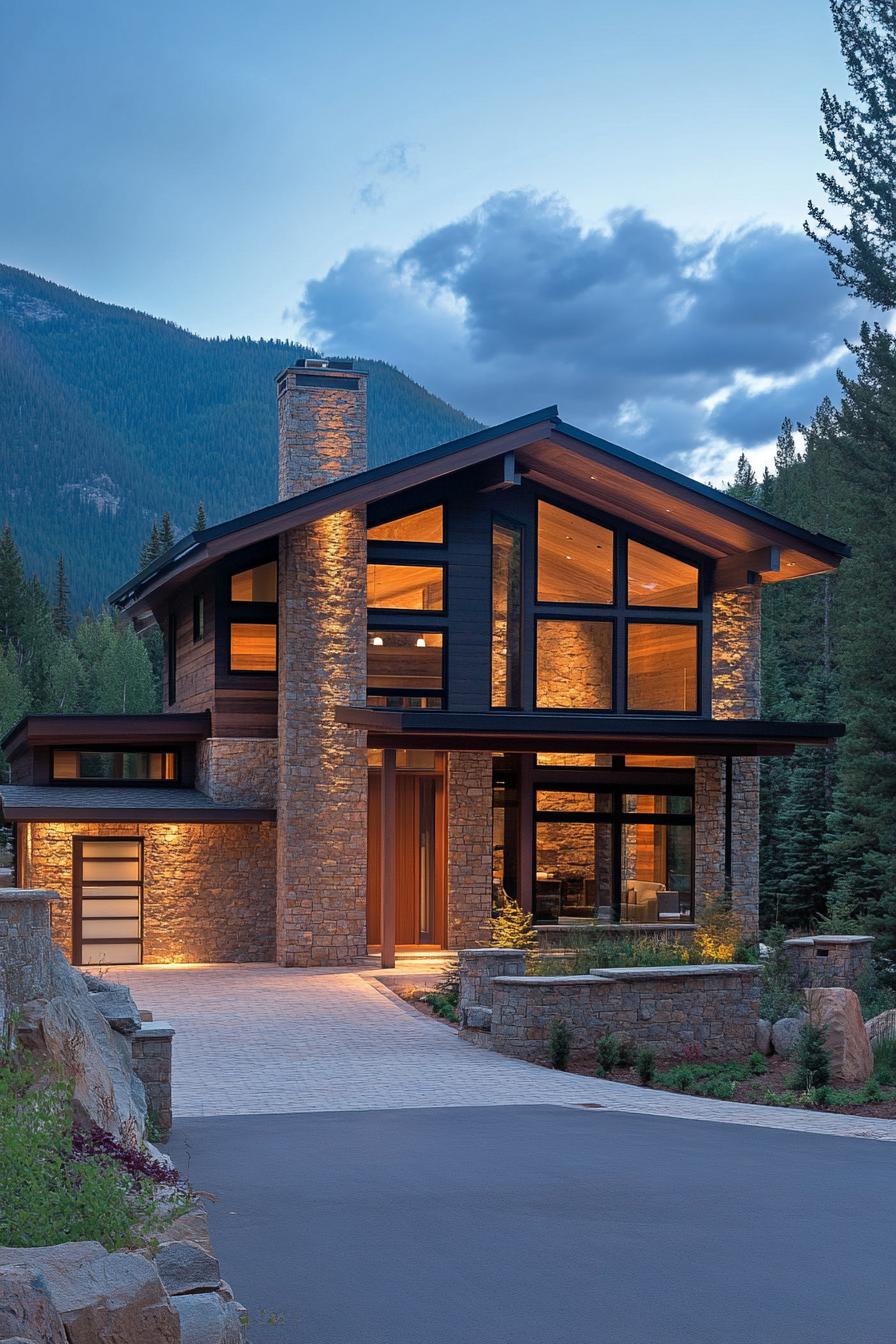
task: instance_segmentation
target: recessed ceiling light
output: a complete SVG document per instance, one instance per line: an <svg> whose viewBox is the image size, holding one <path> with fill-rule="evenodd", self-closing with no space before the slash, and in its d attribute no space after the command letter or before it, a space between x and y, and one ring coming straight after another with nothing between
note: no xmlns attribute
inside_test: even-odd
<svg viewBox="0 0 896 1344"><path fill-rule="evenodd" d="M380 636L374 636L371 641L374 646L383 646L383 638Z"/></svg>

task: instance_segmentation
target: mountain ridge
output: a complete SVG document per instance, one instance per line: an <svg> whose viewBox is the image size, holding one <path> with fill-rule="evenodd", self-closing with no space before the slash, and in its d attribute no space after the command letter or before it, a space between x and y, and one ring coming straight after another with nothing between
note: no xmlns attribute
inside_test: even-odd
<svg viewBox="0 0 896 1344"><path fill-rule="evenodd" d="M178 535L190 530L200 498L211 525L276 500L276 374L298 358L319 352L289 341L199 337L167 319L96 300L31 273L0 264L0 521L9 520L27 568L48 584L60 553L65 556L75 607L95 606L137 570L139 552L154 519L169 510ZM479 429L479 423L438 398L389 363L354 356L369 375L369 461L375 466Z"/></svg>

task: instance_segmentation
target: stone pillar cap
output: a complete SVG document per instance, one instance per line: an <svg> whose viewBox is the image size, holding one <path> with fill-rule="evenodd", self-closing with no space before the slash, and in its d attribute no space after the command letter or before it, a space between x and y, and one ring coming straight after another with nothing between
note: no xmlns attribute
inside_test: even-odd
<svg viewBox="0 0 896 1344"><path fill-rule="evenodd" d="M0 887L0 902L58 901L62 900L58 892L47 889L32 889L9 887Z"/></svg>

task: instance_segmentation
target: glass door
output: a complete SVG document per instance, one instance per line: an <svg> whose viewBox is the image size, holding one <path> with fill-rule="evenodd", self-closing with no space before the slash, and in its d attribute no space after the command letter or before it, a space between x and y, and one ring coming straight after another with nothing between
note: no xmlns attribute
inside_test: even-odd
<svg viewBox="0 0 896 1344"><path fill-rule="evenodd" d="M73 960L80 965L115 965L140 964L142 956L143 841L139 838L109 838L75 837L73 843Z"/></svg>

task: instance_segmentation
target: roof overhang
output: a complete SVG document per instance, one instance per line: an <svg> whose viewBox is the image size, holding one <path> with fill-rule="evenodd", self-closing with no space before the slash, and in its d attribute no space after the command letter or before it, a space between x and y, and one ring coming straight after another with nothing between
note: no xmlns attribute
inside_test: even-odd
<svg viewBox="0 0 896 1344"><path fill-rule="evenodd" d="M525 713L466 713L418 710L401 711L345 706L336 708L336 719L346 725L366 730L368 747L406 747L429 750L488 751L518 753L565 751L617 754L646 752L653 755L766 756L790 755L797 746L829 747L844 733L844 725L825 723L778 723L754 720L689 720L665 716L598 716L538 711Z"/></svg>
<svg viewBox="0 0 896 1344"><path fill-rule="evenodd" d="M246 823L277 820L274 809L218 803L195 790L186 789L123 787L0 785L0 806L5 821L101 821L106 823L141 822L205 824Z"/></svg>
<svg viewBox="0 0 896 1344"><path fill-rule="evenodd" d="M162 746L201 740L211 734L211 714L205 712L192 714L173 713L108 715L58 714L30 714L18 721L0 741L0 747L9 760L24 751L43 746L82 745L143 745Z"/></svg>
<svg viewBox="0 0 896 1344"><path fill-rule="evenodd" d="M776 581L835 569L850 549L833 539L811 533L664 466L562 422L555 406L334 482L197 533L190 533L108 599L134 620L147 619L172 591L226 555L339 511L360 507L484 463L495 463L495 481L484 488L511 487L525 479L561 491L582 502L619 516L722 564L721 583L734 588L756 580Z"/></svg>

